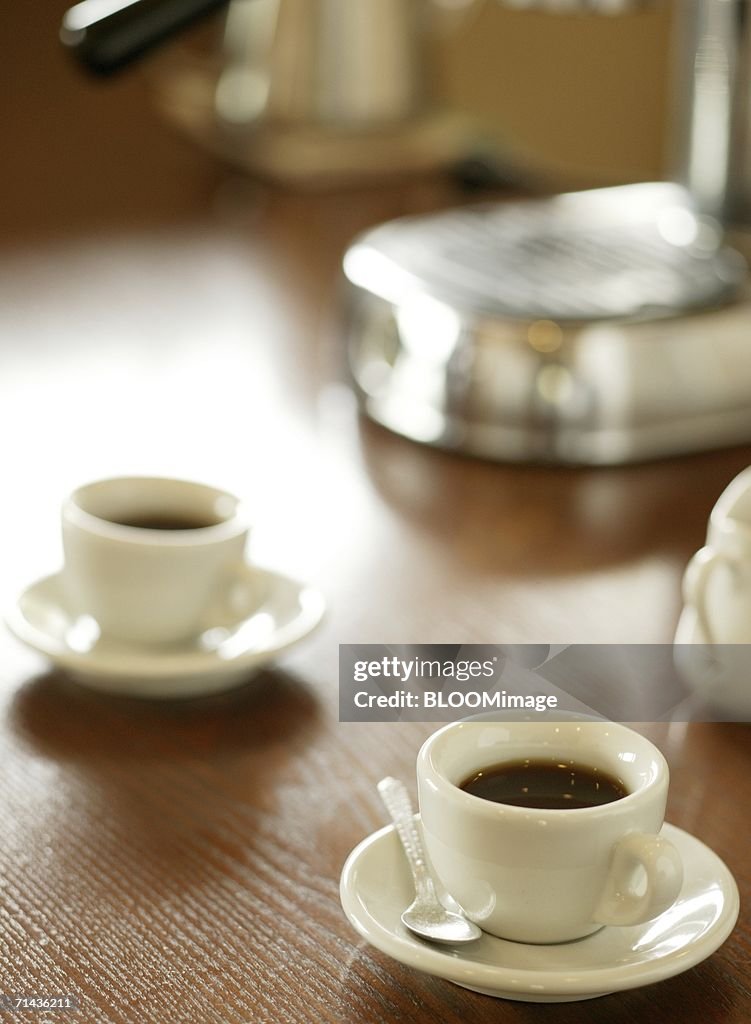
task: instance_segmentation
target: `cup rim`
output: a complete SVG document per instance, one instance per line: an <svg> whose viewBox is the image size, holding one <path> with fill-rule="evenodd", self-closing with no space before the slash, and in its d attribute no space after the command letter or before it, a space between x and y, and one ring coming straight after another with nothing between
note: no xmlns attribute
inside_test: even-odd
<svg viewBox="0 0 751 1024"><path fill-rule="evenodd" d="M646 783L623 797L607 803L583 808L537 808L517 805L497 803L466 792L444 776L434 762L434 747L443 741L444 736L460 727L472 725L483 726L493 725L493 721L479 722L468 720L448 723L427 738L420 749L417 759L417 777L426 781L446 800L484 818L497 821L500 813L511 819L550 818L559 822L588 820L611 815L614 810L632 806L637 800L642 800L661 787L666 787L669 779L669 767L663 754L650 740L624 725L606 720L584 720L578 723L613 728L636 739L652 758L653 768ZM510 726L517 724L555 725L557 721L524 722L504 721L499 719L496 724ZM576 718L566 720L558 719L557 724L567 721L575 724Z"/></svg>
<svg viewBox="0 0 751 1024"><path fill-rule="evenodd" d="M230 492L199 481L160 476L139 475L110 477L94 480L76 487L62 503L62 521L101 538L141 547L145 546L194 547L212 545L236 538L249 530L247 510L243 502ZM232 503L232 513L215 524L184 529L170 530L133 526L112 521L88 511L80 505L85 493L94 489L114 485L166 485L201 491L218 501L225 500Z"/></svg>

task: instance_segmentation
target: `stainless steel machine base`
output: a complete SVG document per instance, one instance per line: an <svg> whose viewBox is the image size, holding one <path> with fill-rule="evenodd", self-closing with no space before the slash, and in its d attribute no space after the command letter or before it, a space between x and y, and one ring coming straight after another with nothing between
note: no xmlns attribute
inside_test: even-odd
<svg viewBox="0 0 751 1024"><path fill-rule="evenodd" d="M343 266L348 283L347 328L352 372L367 414L388 428L414 440L495 459L607 465L707 449L751 440L751 294L746 291L746 263L725 245L716 223L694 214L685 190L665 182L556 196L546 200L468 208L390 222L360 237L347 252Z"/></svg>

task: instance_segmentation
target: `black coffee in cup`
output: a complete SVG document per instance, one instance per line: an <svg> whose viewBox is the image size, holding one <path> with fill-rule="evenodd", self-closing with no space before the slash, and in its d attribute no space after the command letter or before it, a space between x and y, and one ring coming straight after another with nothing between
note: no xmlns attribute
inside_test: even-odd
<svg viewBox="0 0 751 1024"><path fill-rule="evenodd" d="M179 531L203 529L218 524L219 520L181 514L177 512L167 512L161 513L155 512L125 516L115 519L114 517L108 520L118 525L144 530Z"/></svg>
<svg viewBox="0 0 751 1024"><path fill-rule="evenodd" d="M602 770L567 759L555 760L524 759L502 763L474 772L461 783L459 788L472 795L497 803L540 809L577 809L598 806L623 798L628 792L622 780Z"/></svg>

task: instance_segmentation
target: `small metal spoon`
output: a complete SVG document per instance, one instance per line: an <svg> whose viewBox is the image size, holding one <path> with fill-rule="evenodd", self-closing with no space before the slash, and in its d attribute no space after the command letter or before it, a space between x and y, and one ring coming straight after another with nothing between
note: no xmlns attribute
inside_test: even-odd
<svg viewBox="0 0 751 1024"><path fill-rule="evenodd" d="M456 944L477 940L482 934L480 928L460 914L447 911L437 897L433 880L428 870L420 836L414 820L413 810L407 790L401 782L388 776L378 783L378 792L391 817L407 858L412 873L416 896L414 902L401 914L401 921L408 929L420 937L435 942Z"/></svg>

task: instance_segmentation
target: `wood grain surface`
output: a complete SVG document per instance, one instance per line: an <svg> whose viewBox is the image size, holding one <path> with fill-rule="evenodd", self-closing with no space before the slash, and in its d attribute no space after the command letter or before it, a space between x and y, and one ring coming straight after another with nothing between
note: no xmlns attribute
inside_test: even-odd
<svg viewBox="0 0 751 1024"><path fill-rule="evenodd" d="M746 1024L751 1016L751 752L747 725L642 726L668 756L673 777L668 819L700 837L725 859L738 880L743 904L739 925L724 947L698 968L662 984L581 1004L537 1006L492 1000L406 969L360 942L338 906L338 877L348 851L384 820L374 785L386 773L413 782L415 753L430 725L340 725L336 719L338 642L670 642L678 617L682 568L702 540L708 512L722 487L751 460L747 449L609 471L494 466L414 446L360 420L346 385L337 319L340 255L353 233L386 217L441 205L456 198L441 181L419 181L337 195L298 196L255 184L221 168L179 139L153 113L147 79L139 73L99 87L80 79L58 51L55 29L64 4L47 1L4 11L0 241L0 411L4 478L0 556L3 598L60 563L58 512L61 497L79 481L124 471L165 472L216 481L248 497L254 509L253 558L317 582L330 601L330 614L318 635L240 692L209 700L167 705L103 698L75 687L6 635L0 641L0 995L76 995L82 1010L41 1016L100 1024L458 1024L462 1022L658 1022ZM7 1019L37 1019L29 1010Z"/></svg>

